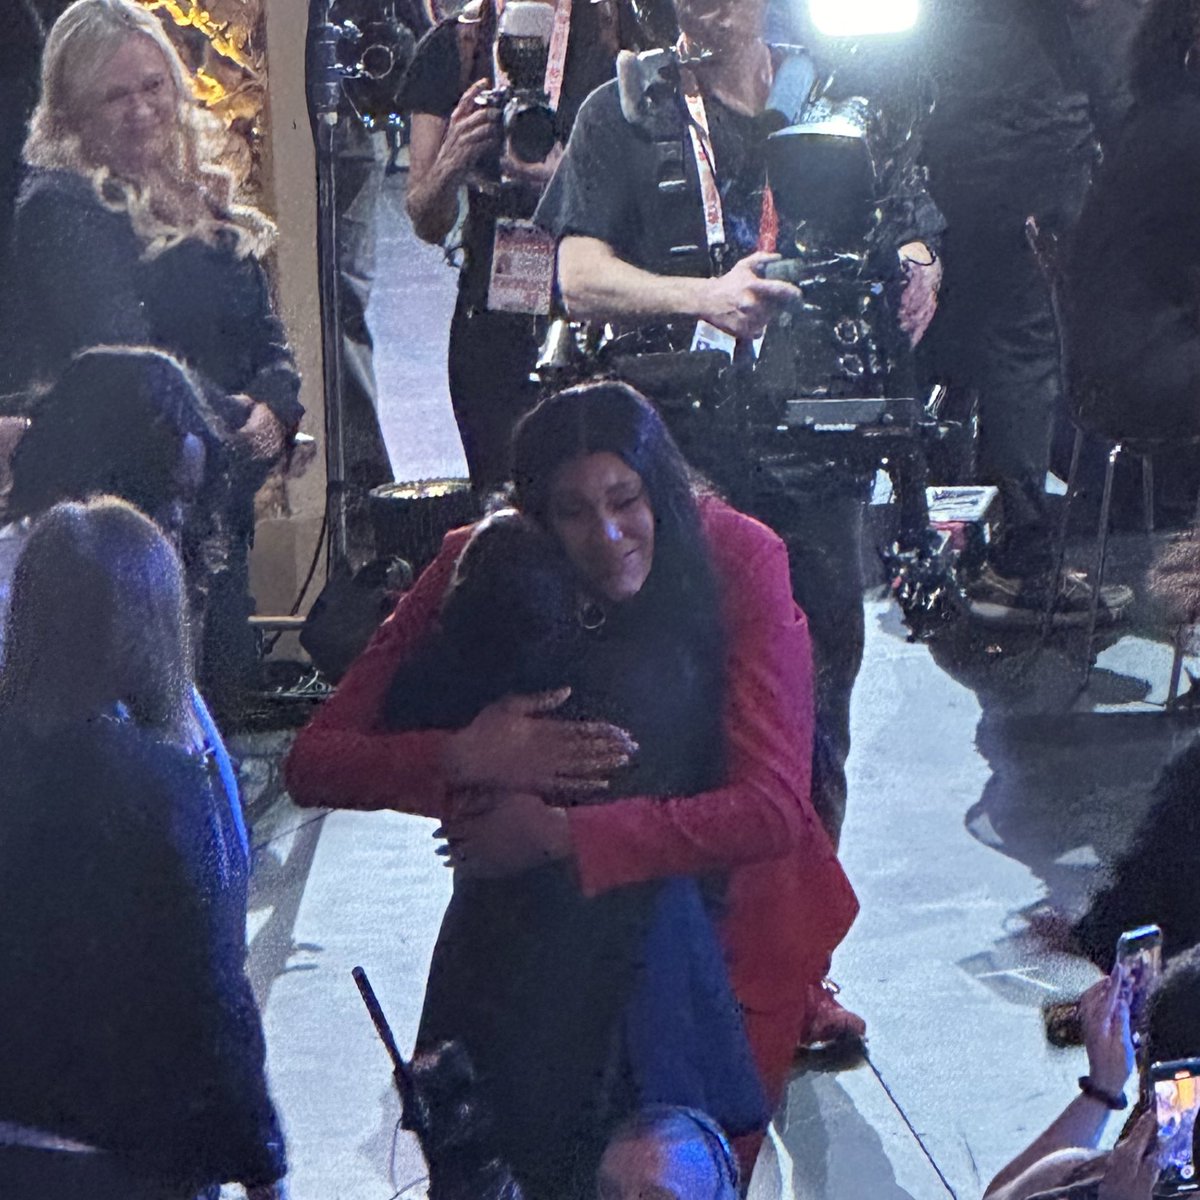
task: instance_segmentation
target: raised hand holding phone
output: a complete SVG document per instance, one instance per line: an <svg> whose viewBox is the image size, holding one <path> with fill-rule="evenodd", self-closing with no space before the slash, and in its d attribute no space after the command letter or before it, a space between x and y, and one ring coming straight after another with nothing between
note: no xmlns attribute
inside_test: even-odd
<svg viewBox="0 0 1200 1200"><path fill-rule="evenodd" d="M1159 926L1151 924L1124 932L1118 939L1116 951L1116 962L1122 969L1135 1047L1138 1043L1148 998L1161 972L1162 931Z"/></svg>
<svg viewBox="0 0 1200 1200"><path fill-rule="evenodd" d="M1080 1001L1081 1020L1089 1067L1088 1075L1093 1086L1111 1096L1118 1096L1122 1091L1132 1069L1134 1061L1134 1050L1131 1037L1129 1008L1122 967L1118 962L1108 977L1099 980L1086 991Z"/></svg>

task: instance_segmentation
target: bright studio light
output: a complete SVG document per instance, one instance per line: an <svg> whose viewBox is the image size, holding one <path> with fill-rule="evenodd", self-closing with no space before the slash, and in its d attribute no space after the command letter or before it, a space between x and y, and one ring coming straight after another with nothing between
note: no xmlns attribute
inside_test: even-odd
<svg viewBox="0 0 1200 1200"><path fill-rule="evenodd" d="M811 17L818 30L827 36L856 36L899 33L910 29L916 24L919 14L919 0L809 0Z"/></svg>

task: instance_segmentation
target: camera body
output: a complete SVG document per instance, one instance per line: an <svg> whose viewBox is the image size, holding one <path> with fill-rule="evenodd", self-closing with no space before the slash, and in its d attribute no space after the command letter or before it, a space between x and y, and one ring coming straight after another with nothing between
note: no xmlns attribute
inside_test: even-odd
<svg viewBox="0 0 1200 1200"><path fill-rule="evenodd" d="M554 36L555 6L524 0L511 0L503 9L496 32L494 51L498 86L480 95L478 104L501 110L504 134L509 156L527 165L545 162L556 141L556 115L549 95L546 90L551 44Z"/></svg>
<svg viewBox="0 0 1200 1200"><path fill-rule="evenodd" d="M502 125L506 144L510 155L521 163L532 164L544 162L554 147L557 137L555 113L541 85L534 88L502 87L490 89L480 94L476 101L480 106L498 109L502 112Z"/></svg>

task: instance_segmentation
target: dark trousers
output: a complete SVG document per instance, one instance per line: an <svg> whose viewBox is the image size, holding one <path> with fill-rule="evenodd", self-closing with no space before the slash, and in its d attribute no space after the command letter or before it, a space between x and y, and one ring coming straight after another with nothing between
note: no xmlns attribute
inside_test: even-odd
<svg viewBox="0 0 1200 1200"><path fill-rule="evenodd" d="M1001 489L1006 530L992 557L995 567L1003 573L1029 577L1052 569L1053 524L1045 491L1055 419L1062 406L1059 340L1048 289L1024 236L1025 212L1006 206L993 206L974 193L937 197L951 226L944 243L945 276L940 311L922 355L942 381L977 392L979 405L978 479Z"/></svg>
<svg viewBox="0 0 1200 1200"><path fill-rule="evenodd" d="M828 493L813 487L811 480L790 482L784 469L772 469L758 473L758 485L746 502L750 512L777 532L788 546L793 595L807 617L814 652L816 721L813 760L813 804L836 848L848 803L845 764L850 750L850 709L852 689L863 659L865 628L863 604L864 582L860 555L863 521L865 484L849 485L843 490Z"/></svg>
<svg viewBox="0 0 1200 1200"><path fill-rule="evenodd" d="M538 400L538 387L530 378L536 362L538 349L533 316L499 312L473 311L461 295L449 330L448 379L453 410L463 444L471 481L478 493L494 490L509 480L511 439L516 423Z"/></svg>

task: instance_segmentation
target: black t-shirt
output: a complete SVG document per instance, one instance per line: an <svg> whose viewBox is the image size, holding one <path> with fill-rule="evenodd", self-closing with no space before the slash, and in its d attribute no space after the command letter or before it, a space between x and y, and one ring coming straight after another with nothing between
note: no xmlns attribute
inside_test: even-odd
<svg viewBox="0 0 1200 1200"><path fill-rule="evenodd" d="M929 15L930 68L937 88L937 102L925 129L925 147L939 202L962 189L985 190L993 205L1006 201L1023 214L1074 204L1094 159L1094 140L1083 69L1063 7L1044 0L940 0Z"/></svg>
<svg viewBox="0 0 1200 1200"><path fill-rule="evenodd" d="M574 235L599 239L610 245L619 257L637 267L662 273L700 275L709 274L704 217L699 198L699 173L688 139L684 157L688 186L683 204L665 204L657 188L658 159L655 144L647 132L625 120L615 81L593 92L580 111L563 160L539 204L535 220L557 238ZM753 251L758 239L766 174L766 137L773 127L759 117L745 116L712 97L705 102L718 184L722 197L726 245L733 261ZM677 253L664 262L664 252L683 246L696 247L695 253Z"/></svg>

